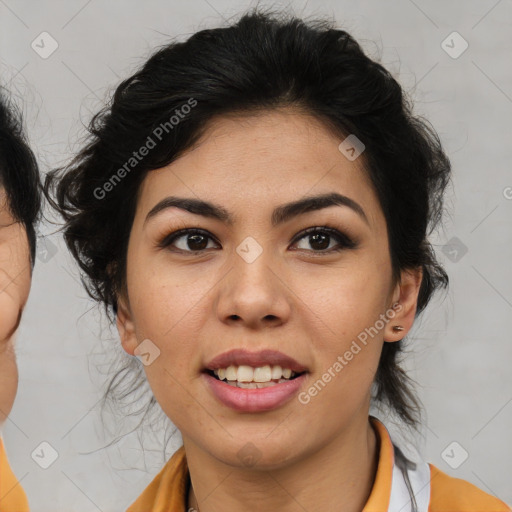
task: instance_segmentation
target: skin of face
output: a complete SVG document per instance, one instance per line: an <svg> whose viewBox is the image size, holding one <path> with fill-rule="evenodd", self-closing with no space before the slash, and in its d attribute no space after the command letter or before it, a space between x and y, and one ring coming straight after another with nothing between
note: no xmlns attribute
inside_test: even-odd
<svg viewBox="0 0 512 512"><path fill-rule="evenodd" d="M192 504L200 504L201 510L235 510L254 496L263 509L300 510L299 503L308 510L334 509L341 502L351 511L364 504L372 486L376 468L376 438L368 420L371 387L384 343L403 339L413 324L422 271L403 271L400 284L393 282L385 218L371 183L358 160L350 161L337 149L341 140L316 118L291 110L276 110L253 115L216 117L194 148L164 168L149 172L141 186L127 253L127 292L120 297L117 324L125 351L133 355L137 345L148 338L161 352L144 370L159 405L182 433L195 496L190 495ZM202 379L202 369L213 357L237 347L253 351L272 349L284 352L309 369L302 391L309 389L349 348L360 333L374 324L398 300L401 310L307 405L295 398L275 410L253 413L239 413L216 400ZM334 206L300 215L276 227L270 225L273 208L308 196L333 192L344 194L361 205L367 221L347 206ZM228 210L235 220L232 225L171 207L146 220L147 213L159 202L170 195L210 201ZM299 237L306 228L328 225L356 241L356 246L336 252L320 251L309 236ZM158 243L170 233L183 228L197 228L207 232L203 251L194 255L184 235L165 248ZM256 240L263 252L250 264L235 251L247 236ZM248 468L239 454L247 445L258 454L256 463ZM405 327L399 334L392 330L393 324ZM332 236L328 249L340 245Z"/></svg>
<svg viewBox="0 0 512 512"><path fill-rule="evenodd" d="M0 425L4 422L12 408L16 394L18 382L18 374L14 349L14 335L21 317L21 313L28 298L31 279L30 249L26 231L23 225L15 220L9 210L6 195L4 189L0 187Z"/></svg>

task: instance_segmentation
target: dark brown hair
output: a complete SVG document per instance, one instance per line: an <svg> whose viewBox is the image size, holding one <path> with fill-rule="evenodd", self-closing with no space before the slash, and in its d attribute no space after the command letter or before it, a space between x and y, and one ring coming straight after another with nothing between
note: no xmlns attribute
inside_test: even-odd
<svg viewBox="0 0 512 512"><path fill-rule="evenodd" d="M41 204L41 186L38 165L34 154L30 148L23 129L23 122L21 113L18 107L12 102L8 93L5 89L0 88L0 184L5 190L10 211L15 220L22 223L26 230L30 248L32 267L35 263L36 241L36 226L40 216Z"/></svg>

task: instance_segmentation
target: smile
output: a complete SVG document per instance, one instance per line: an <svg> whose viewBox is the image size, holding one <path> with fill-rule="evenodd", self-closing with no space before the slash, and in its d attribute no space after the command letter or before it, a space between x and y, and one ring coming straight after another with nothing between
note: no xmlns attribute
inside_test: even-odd
<svg viewBox="0 0 512 512"><path fill-rule="evenodd" d="M260 389L276 385L294 379L298 374L289 368L283 368L278 365L267 365L254 368L247 365L241 365L239 366L231 365L226 368L222 368L216 369L212 372L215 377L231 386L247 389Z"/></svg>
<svg viewBox="0 0 512 512"><path fill-rule="evenodd" d="M306 367L291 357L281 352L269 349L252 352L245 349L234 349L216 356L203 367L202 377L208 389L217 400L224 405L239 412L260 412L273 410L282 406L298 394L306 379L308 371Z"/></svg>

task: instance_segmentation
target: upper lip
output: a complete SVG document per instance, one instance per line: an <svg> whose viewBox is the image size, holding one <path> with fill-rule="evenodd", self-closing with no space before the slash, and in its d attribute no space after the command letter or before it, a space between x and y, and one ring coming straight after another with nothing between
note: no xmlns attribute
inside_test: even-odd
<svg viewBox="0 0 512 512"><path fill-rule="evenodd" d="M245 365L256 367L279 365L283 368L288 368L297 373L306 372L306 368L291 357L281 352L274 350L263 350L256 352L251 352L247 350L239 349L233 349L214 357L211 361L206 364L205 369L213 371L220 368L226 368L232 365L236 366Z"/></svg>

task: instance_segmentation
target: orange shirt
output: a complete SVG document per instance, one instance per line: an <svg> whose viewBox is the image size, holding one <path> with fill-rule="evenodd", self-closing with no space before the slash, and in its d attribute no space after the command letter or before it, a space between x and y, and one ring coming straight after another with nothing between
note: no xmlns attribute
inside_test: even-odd
<svg viewBox="0 0 512 512"><path fill-rule="evenodd" d="M431 464L425 465L429 473L427 486L418 486L419 492L415 495L419 504L423 498L427 504L426 512L512 512L511 508L502 501L484 492L469 482L449 476ZM183 445L171 458L135 502L128 508L127 512L186 512L189 481L189 473ZM384 425L375 418L371 417L371 422L379 439L379 461L374 485L363 512L394 512L389 509L391 501L397 496L396 476L394 480L394 448L388 432ZM411 509L403 506L402 502L394 501L397 505L396 510L406 511Z"/></svg>
<svg viewBox="0 0 512 512"><path fill-rule="evenodd" d="M29 512L29 507L27 499L23 489L14 475L9 465L2 438L0 436L0 512Z"/></svg>

